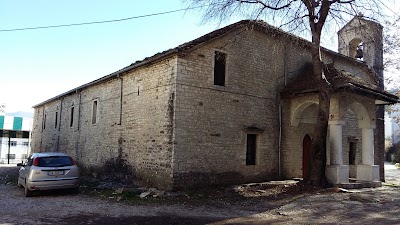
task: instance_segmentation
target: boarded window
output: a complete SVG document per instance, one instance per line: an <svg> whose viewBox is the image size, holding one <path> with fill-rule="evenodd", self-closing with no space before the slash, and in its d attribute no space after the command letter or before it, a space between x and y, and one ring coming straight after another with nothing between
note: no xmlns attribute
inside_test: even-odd
<svg viewBox="0 0 400 225"><path fill-rule="evenodd" d="M74 119L74 107L71 107L70 116L70 127L74 126L73 125Z"/></svg>
<svg viewBox="0 0 400 225"><path fill-rule="evenodd" d="M214 85L223 86L225 86L226 66L226 54L221 52L216 51L215 53L214 60Z"/></svg>
<svg viewBox="0 0 400 225"><path fill-rule="evenodd" d="M257 135L255 134L247 134L247 143L246 160L246 165L256 165L256 147Z"/></svg>
<svg viewBox="0 0 400 225"><path fill-rule="evenodd" d="M96 124L98 122L97 119L97 114L98 104L98 100L94 100L92 104L92 124Z"/></svg>

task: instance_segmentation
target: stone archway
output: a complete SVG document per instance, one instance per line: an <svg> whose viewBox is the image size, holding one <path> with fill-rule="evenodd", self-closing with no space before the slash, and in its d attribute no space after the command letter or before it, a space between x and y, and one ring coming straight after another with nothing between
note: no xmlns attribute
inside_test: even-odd
<svg viewBox="0 0 400 225"><path fill-rule="evenodd" d="M291 121L291 125L293 126L297 126L301 123L312 124L316 124L318 109L318 105L316 102L308 101L301 104L296 108L292 114Z"/></svg>
<svg viewBox="0 0 400 225"><path fill-rule="evenodd" d="M357 180L370 181L379 181L379 166L374 164L374 130L376 126L375 121L368 113L367 109L361 104L357 102L353 102L353 103L349 105L349 108L355 112L358 120L359 128L362 129L362 138L361 165L357 165L357 174L356 176Z"/></svg>
<svg viewBox="0 0 400 225"><path fill-rule="evenodd" d="M349 183L349 165L344 165L343 160L343 127L346 122L344 119L344 113L349 109L354 112L357 118L358 126L362 132L361 138L362 144L362 148L361 155L362 161L360 165L356 165L356 179L364 181L377 181L379 178L379 166L374 166L374 136L373 130L375 127L375 121L365 106L366 101L362 101L358 102L352 99L350 104L344 99L336 98L336 113L340 112L338 116L331 117L329 124L329 139L330 159L327 168L326 173L328 181L333 184ZM372 112L371 108L368 109Z"/></svg>
<svg viewBox="0 0 400 225"><path fill-rule="evenodd" d="M289 143L297 143L291 146L293 152L291 153L290 166L294 177L306 177L312 161L311 147L311 143L312 139L311 137L314 130L314 127L317 121L318 110L318 106L317 101L316 103L317 98L311 98L308 95L307 98L302 98L296 99L292 102L290 120L291 126L295 127L292 134L288 136Z"/></svg>

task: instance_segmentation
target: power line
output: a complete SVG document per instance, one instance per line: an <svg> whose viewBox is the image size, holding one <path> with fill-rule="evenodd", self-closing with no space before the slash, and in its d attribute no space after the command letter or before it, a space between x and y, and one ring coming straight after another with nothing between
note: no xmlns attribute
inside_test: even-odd
<svg viewBox="0 0 400 225"><path fill-rule="evenodd" d="M8 32L21 31L30 30L45 29L54 28L67 27L76 26L89 25L98 24L109 23L118 22L141 18L148 17L161 15L174 13L182 11L194 9L203 7L209 5L201 5L203 6L198 6L189 8L173 10L164 12L150 14L125 18L119 19L100 21L87 22L79 23L67 24L57 25L41 26L37 27L17 28L10 29L0 30L0 32Z"/></svg>
<svg viewBox="0 0 400 225"><path fill-rule="evenodd" d="M393 10L385 4L380 0L378 0L382 5L390 11L397 17L399 16L398 13L394 12L394 10Z"/></svg>

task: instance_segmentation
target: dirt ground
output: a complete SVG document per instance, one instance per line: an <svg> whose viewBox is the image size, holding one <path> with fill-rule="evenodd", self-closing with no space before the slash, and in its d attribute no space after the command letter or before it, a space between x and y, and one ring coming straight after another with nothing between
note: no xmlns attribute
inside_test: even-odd
<svg viewBox="0 0 400 225"><path fill-rule="evenodd" d="M104 184L86 185L81 188L81 193L77 195L72 194L66 191L45 192L30 198L24 197L23 190L16 186L17 167L0 165L0 225L33 224L138 224L174 224L178 225L191 224L337 224L400 224L400 170L389 164L385 164L386 182L379 188L352 190L341 190L336 188L321 190L315 190L306 189L294 181L285 181L237 185L228 187L207 189L188 192L166 193L154 190L136 188L109 186L104 189ZM145 197L139 198L140 193Z"/></svg>

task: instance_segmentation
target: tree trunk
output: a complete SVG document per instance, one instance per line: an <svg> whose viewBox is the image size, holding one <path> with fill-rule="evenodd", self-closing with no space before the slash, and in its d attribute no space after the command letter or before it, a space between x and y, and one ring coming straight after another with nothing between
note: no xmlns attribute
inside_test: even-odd
<svg viewBox="0 0 400 225"><path fill-rule="evenodd" d="M330 101L331 95L331 87L329 83L325 78L323 74L323 63L321 59L320 46L320 32L314 30L313 35L313 44L311 50L312 57L313 63L313 72L315 77L320 81L319 94L319 105L317 122L315 126L311 147L312 159L311 168L307 177L306 178L306 182L311 185L321 187L326 187L328 184L325 174L326 164L326 145L329 114Z"/></svg>
<svg viewBox="0 0 400 225"><path fill-rule="evenodd" d="M328 123L329 109L331 93L329 87L321 87L319 91L319 106L318 117L317 122L315 126L311 148L312 154L313 155L311 168L308 179L308 183L314 186L325 187L328 185L325 174L326 164L326 143Z"/></svg>

